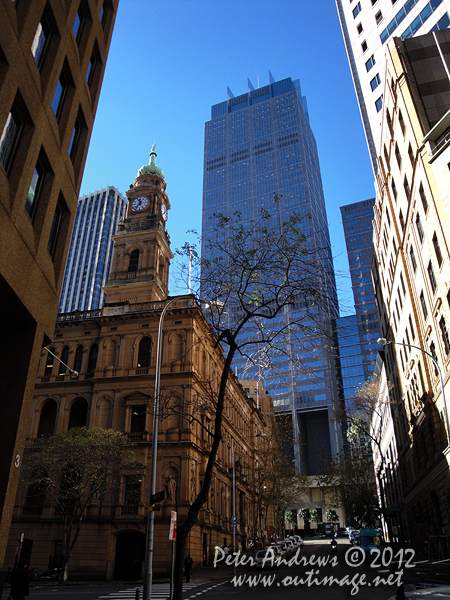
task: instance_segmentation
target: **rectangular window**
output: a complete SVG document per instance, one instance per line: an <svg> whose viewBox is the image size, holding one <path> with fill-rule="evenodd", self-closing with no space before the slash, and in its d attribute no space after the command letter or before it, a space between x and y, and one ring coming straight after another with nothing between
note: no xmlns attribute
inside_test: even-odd
<svg viewBox="0 0 450 600"><path fill-rule="evenodd" d="M409 142L408 149L408 155L412 166L414 166L415 160L414 154L410 143Z"/></svg>
<svg viewBox="0 0 450 600"><path fill-rule="evenodd" d="M91 89L97 72L97 68L99 64L101 64L100 54L98 49L97 42L95 42L93 50L91 56L86 75L86 79L89 87Z"/></svg>
<svg viewBox="0 0 450 600"><path fill-rule="evenodd" d="M47 250L53 260L55 256L56 249L63 215L64 209L64 201L60 195L55 211L50 232L48 243Z"/></svg>
<svg viewBox="0 0 450 600"><path fill-rule="evenodd" d="M35 59L36 63L40 69L41 65L42 66L46 50L48 47L50 39L51 31L48 18L45 11L38 25L32 44L31 48L31 52Z"/></svg>
<svg viewBox="0 0 450 600"><path fill-rule="evenodd" d="M438 363L438 359L434 342L433 341L430 345L430 353L433 357L436 363ZM439 373L435 363L434 366L435 375L438 375Z"/></svg>
<svg viewBox="0 0 450 600"><path fill-rule="evenodd" d="M383 19L382 12L381 10L377 12L375 16L376 24L379 25Z"/></svg>
<svg viewBox="0 0 450 600"><path fill-rule="evenodd" d="M432 239L437 261L439 267L441 266L443 261L442 254L440 248L438 239L436 234L435 232Z"/></svg>
<svg viewBox="0 0 450 600"><path fill-rule="evenodd" d="M426 319L428 315L428 311L425 298L423 290L422 289L420 296L420 302L421 304L424 317Z"/></svg>
<svg viewBox="0 0 450 600"><path fill-rule="evenodd" d="M100 21L103 29L106 29L105 28L111 8L111 4L110 0L104 0L101 10L100 17Z"/></svg>
<svg viewBox="0 0 450 600"><path fill-rule="evenodd" d="M402 231L404 234L405 228L405 224L403 214L401 209L399 213L399 218L401 226Z"/></svg>
<svg viewBox="0 0 450 600"><path fill-rule="evenodd" d="M368 73L371 69L375 64L375 60L374 55L372 55L365 64L366 70Z"/></svg>
<svg viewBox="0 0 450 600"><path fill-rule="evenodd" d="M419 236L421 242L423 242L424 236L424 231L423 226L421 222L420 214L418 213L417 212L416 219L416 225Z"/></svg>
<svg viewBox="0 0 450 600"><path fill-rule="evenodd" d="M375 103L376 111L379 112L382 110L382 104L383 96L380 96L376 101Z"/></svg>
<svg viewBox="0 0 450 600"><path fill-rule="evenodd" d="M407 179L406 175L405 175L403 184L405 192L407 199L409 199L411 194L410 189L409 183Z"/></svg>
<svg viewBox="0 0 450 600"><path fill-rule="evenodd" d="M362 23L359 23L357 26L357 32L359 36L362 33L363 29Z"/></svg>
<svg viewBox="0 0 450 600"><path fill-rule="evenodd" d="M4 128L0 138L0 163L8 174L9 173L25 124L29 117L22 99L19 93L18 93L8 114Z"/></svg>
<svg viewBox="0 0 450 600"><path fill-rule="evenodd" d="M56 117L59 122L59 118L60 119L65 98L67 94L67 91L70 85L73 85L73 81L69 70L67 62L65 60L64 65L57 83L54 95L52 102L52 107Z"/></svg>
<svg viewBox="0 0 450 600"><path fill-rule="evenodd" d="M84 117L80 109L76 118L69 147L69 155L71 160L74 164L80 140L82 133L82 131L86 129L86 125Z"/></svg>
<svg viewBox="0 0 450 600"><path fill-rule="evenodd" d="M428 267L427 269L431 286L433 292L434 294L437 288L437 282L435 276L433 267L431 261L428 263Z"/></svg>
<svg viewBox="0 0 450 600"><path fill-rule="evenodd" d="M401 110L399 110L398 117L399 123L403 136L405 135L405 131L406 129L405 124Z"/></svg>
<svg viewBox="0 0 450 600"><path fill-rule="evenodd" d="M396 159L399 169L401 169L402 161L401 155L398 146L397 142L395 145L395 155Z"/></svg>
<svg viewBox="0 0 450 600"><path fill-rule="evenodd" d="M428 206L428 202L425 193L422 183L420 183L419 188L419 193L424 211L425 214L427 214Z"/></svg>
<svg viewBox="0 0 450 600"><path fill-rule="evenodd" d="M44 182L46 173L51 171L47 158L43 150L41 151L36 164L25 203L25 210L32 220L33 219L42 189Z"/></svg>
<svg viewBox="0 0 450 600"><path fill-rule="evenodd" d="M414 273L416 272L417 268L417 263L414 251L413 246L410 246L410 255L411 261L413 268Z"/></svg>
<svg viewBox="0 0 450 600"><path fill-rule="evenodd" d="M370 81L371 90L373 91L380 85L381 81L379 74L375 74L377 75Z"/></svg>
<svg viewBox="0 0 450 600"><path fill-rule="evenodd" d="M442 316L439 322L439 324L440 328L445 351L446 354L449 354L450 350L450 340L448 331L446 325L445 317L443 316Z"/></svg>
<svg viewBox="0 0 450 600"><path fill-rule="evenodd" d="M394 179L392 179L391 184L393 195L395 200L397 200L398 193L396 187Z"/></svg>
<svg viewBox="0 0 450 600"><path fill-rule="evenodd" d="M410 314L409 316L409 322L410 329L411 331L412 339L414 342L415 336L415 332L412 321Z"/></svg>
<svg viewBox="0 0 450 600"><path fill-rule="evenodd" d="M359 1L358 3L355 7L352 12L354 20L356 18L361 11L361 4Z"/></svg>

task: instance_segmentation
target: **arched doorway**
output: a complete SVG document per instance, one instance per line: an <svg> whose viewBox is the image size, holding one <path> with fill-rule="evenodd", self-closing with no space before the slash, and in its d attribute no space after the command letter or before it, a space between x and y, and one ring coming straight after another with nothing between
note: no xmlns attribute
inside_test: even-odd
<svg viewBox="0 0 450 600"><path fill-rule="evenodd" d="M126 580L135 581L141 579L143 574L143 568L145 556L145 534L137 531L126 531L117 535L116 546L114 576L114 580Z"/></svg>

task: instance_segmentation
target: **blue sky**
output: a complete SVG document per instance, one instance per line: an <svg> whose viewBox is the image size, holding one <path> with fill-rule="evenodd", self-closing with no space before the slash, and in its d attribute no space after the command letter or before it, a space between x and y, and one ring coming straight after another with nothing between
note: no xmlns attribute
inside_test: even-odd
<svg viewBox="0 0 450 600"><path fill-rule="evenodd" d="M211 106L226 99L227 84L236 96L247 91L247 76L254 86L267 84L269 68L276 80L291 77L300 80L303 94L307 99L311 125L317 142L340 299L342 315L353 311L344 238L339 206L374 197L374 180L334 0L120 0L119 7L81 189L82 195L112 184L125 194L142 164L147 164L152 143L157 142L157 164L165 171L168 195L172 206L167 224L173 250L190 238L186 230L201 228L203 149L204 125L210 118Z"/></svg>

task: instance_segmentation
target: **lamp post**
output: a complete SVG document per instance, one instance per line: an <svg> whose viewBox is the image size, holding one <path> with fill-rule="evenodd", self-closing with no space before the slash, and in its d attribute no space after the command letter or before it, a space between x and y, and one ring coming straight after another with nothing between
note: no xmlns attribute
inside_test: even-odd
<svg viewBox="0 0 450 600"><path fill-rule="evenodd" d="M155 494L156 490L157 447L159 410L160 381L162 352L162 343L163 339L162 332L163 323L165 315L170 306L179 298L175 297L169 300L165 305L160 315L158 332L156 361L155 387L153 425L152 444L151 479L150 480L150 498ZM153 551L154 531L154 512L152 509L149 513L147 525L145 564L145 570L143 586L143 600L151 600L152 578Z"/></svg>
<svg viewBox="0 0 450 600"><path fill-rule="evenodd" d="M232 455L232 495L233 493L232 502L232 522L233 544L232 555L233 557L236 550L236 523L237 519L236 514L236 491L235 468L235 457L234 442L233 440ZM233 560L233 575L236 576L236 561Z"/></svg>
<svg viewBox="0 0 450 600"><path fill-rule="evenodd" d="M444 383L441 370L436 360L431 353L418 346L398 342L384 338L380 338L376 341L383 347L390 344L394 344L416 349L427 355L432 361L439 375L442 394L447 433L447 440L449 440L450 431L448 415L447 406L444 387ZM448 444L446 449L450 446Z"/></svg>

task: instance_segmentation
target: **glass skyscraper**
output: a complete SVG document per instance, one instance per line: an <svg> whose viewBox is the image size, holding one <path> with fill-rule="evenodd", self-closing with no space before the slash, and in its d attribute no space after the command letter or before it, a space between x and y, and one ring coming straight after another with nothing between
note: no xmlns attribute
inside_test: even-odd
<svg viewBox="0 0 450 600"><path fill-rule="evenodd" d="M59 313L89 310L93 310L103 307L104 293L102 289L106 284L110 270L113 248L112 236L116 233L119 221L125 216L127 200L116 188L110 186L79 198L65 271L59 307Z"/></svg>
<svg viewBox="0 0 450 600"><path fill-rule="evenodd" d="M268 369L262 356L259 362L257 349L251 363L239 357L232 366L239 378L261 380L274 399L275 410L292 421L296 469L308 474L318 473L322 459L338 452L341 438L332 415L336 394L331 338L332 320L338 313L336 288L325 205L316 142L310 126L306 98L302 96L299 80L285 79L276 82L270 74L270 84L255 90L249 81L247 92L236 97L228 90L228 99L211 107L211 120L205 124L205 138L202 237L213 239L214 213L221 213L228 217L239 211L243 224L259 217L262 208L272 214L274 227L294 212L305 217L304 232L307 236L310 248L316 252L322 267L317 274L318 283L328 304L308 311L318 325L316 332L306 335L301 343L294 342L287 356L271 357L276 368ZM296 317L307 309L300 300L294 309ZM279 327L285 325L293 315L287 312L280 318ZM278 202L274 202L274 193L281 197ZM243 335L253 336L249 328Z"/></svg>

